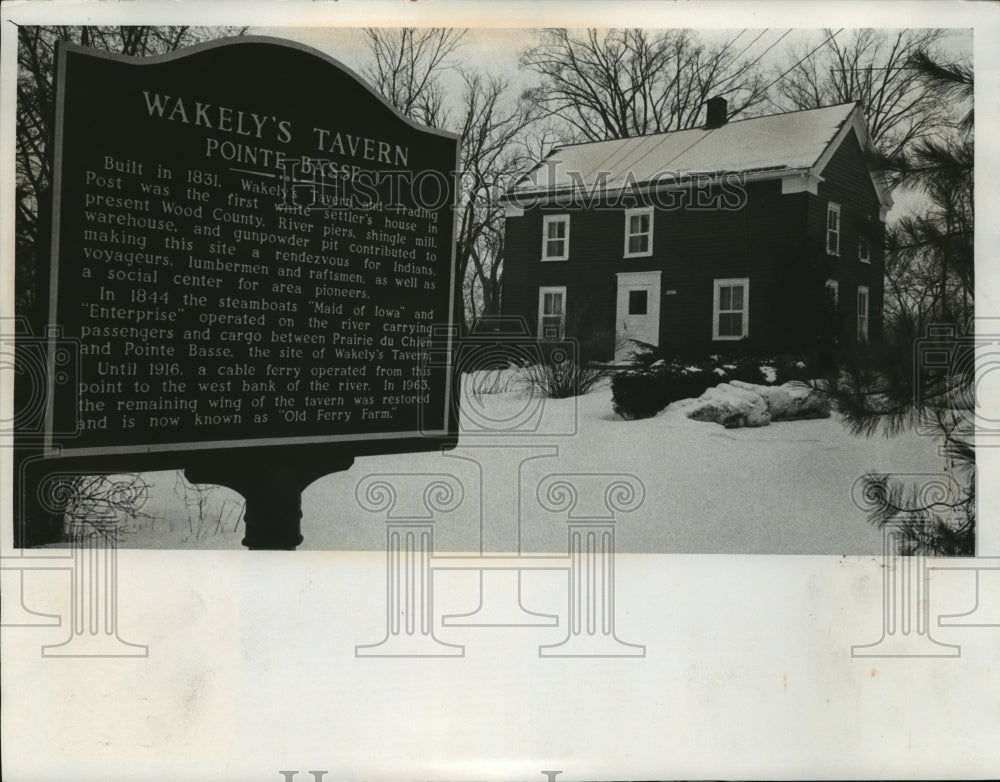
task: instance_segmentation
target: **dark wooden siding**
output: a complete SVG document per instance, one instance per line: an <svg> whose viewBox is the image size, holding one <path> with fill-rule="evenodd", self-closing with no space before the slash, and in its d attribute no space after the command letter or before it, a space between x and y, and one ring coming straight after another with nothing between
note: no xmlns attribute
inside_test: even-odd
<svg viewBox="0 0 1000 782"><path fill-rule="evenodd" d="M749 183L745 205L738 209L654 209L653 255L640 258L624 258L625 208L585 209L534 208L519 217L508 218L505 254L503 313L524 316L533 332L537 325L538 287L564 285L567 289L567 325L571 334L585 340L587 330L603 334L609 355L615 327L617 272L661 270L660 344L684 353L731 349L734 343L712 341L713 281L718 278L750 277L749 349L758 352L773 349L781 340L775 295L782 259L805 241L805 194L781 195L779 181ZM542 216L550 214L570 215L570 245L568 261L541 262Z"/></svg>
<svg viewBox="0 0 1000 782"><path fill-rule="evenodd" d="M757 354L801 351L816 344L816 310L821 309L825 278L838 279L842 338L853 339L857 321L857 285L869 286L871 306L870 335L878 338L877 307L881 307L883 226L879 219L879 204L853 130L826 167L817 197L807 193L782 195L780 181L749 182L742 208L654 209L653 255L642 258L624 258L625 208L535 207L507 220L502 313L523 316L533 334L537 326L538 292L541 286L567 287L567 334L587 343L595 333L604 346L603 357L610 358L614 337L618 272L661 270L660 346L685 355L740 350ZM750 322L747 344L712 340L714 279L749 277ZM570 217L569 260L541 262L543 215L566 214ZM836 259L825 254L826 205L831 200L841 204L841 256ZM870 236L871 264L862 264L857 260L858 236L863 230Z"/></svg>
<svg viewBox="0 0 1000 782"><path fill-rule="evenodd" d="M809 226L811 234L822 238L824 251L827 209L829 202L839 203L841 210L840 256L827 256L830 277L838 280L842 339L849 342L855 339L857 323L857 292L859 286L867 286L869 290L869 340L880 339L884 273L884 224L880 218L880 204L869 174L860 143L852 129L821 174L825 181L820 183L817 196L809 196ZM871 263L866 264L859 261L859 240L862 235L869 238Z"/></svg>

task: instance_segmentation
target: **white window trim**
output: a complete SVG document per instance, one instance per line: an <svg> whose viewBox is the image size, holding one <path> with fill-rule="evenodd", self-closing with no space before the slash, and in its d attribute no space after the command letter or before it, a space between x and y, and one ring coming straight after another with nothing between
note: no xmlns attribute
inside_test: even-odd
<svg viewBox="0 0 1000 782"><path fill-rule="evenodd" d="M542 246L542 251L541 260L544 262L557 261L564 261L568 260L570 235L570 216L567 214L549 215L543 217ZM555 222L565 222L564 254L558 256L551 256L547 255L548 241L548 225Z"/></svg>
<svg viewBox="0 0 1000 782"><path fill-rule="evenodd" d="M867 342L869 338L870 308L870 295L868 286L858 286L857 305L857 317L858 335L861 341ZM862 292L864 294L865 308L863 320L864 326L862 339L862 314L860 304Z"/></svg>
<svg viewBox="0 0 1000 782"><path fill-rule="evenodd" d="M825 228L825 244L827 254L839 257L841 245L841 208L839 204L834 202L829 202L827 210ZM834 232L829 226L831 212L837 213L837 227ZM830 237L832 231L836 236L836 250L831 252L830 245Z"/></svg>
<svg viewBox="0 0 1000 782"><path fill-rule="evenodd" d="M545 294L558 293L562 295L562 310L559 339L565 338L565 328L567 304L566 286L540 286L538 300L538 317L536 335L538 341L545 340L543 325Z"/></svg>
<svg viewBox="0 0 1000 782"><path fill-rule="evenodd" d="M867 236L861 235L863 236L859 236L858 245L858 257L860 262L870 264L871 262L871 243ZM868 254L862 257L861 250L863 244L867 246Z"/></svg>
<svg viewBox="0 0 1000 782"><path fill-rule="evenodd" d="M749 278L726 278L714 280L713 305L713 340L722 341L737 341L748 336L749 312ZM742 332L739 336L732 335L720 336L719 331L720 301L721 296L720 291L722 286L732 286L735 285L743 285ZM733 309L727 312L735 312Z"/></svg>
<svg viewBox="0 0 1000 782"><path fill-rule="evenodd" d="M825 285L827 290L833 291L833 302L835 307L839 307L839 284L838 280L832 279L827 279Z"/></svg>
<svg viewBox="0 0 1000 782"><path fill-rule="evenodd" d="M653 251L654 231L654 216L652 207L641 207L625 210L624 249L624 258L646 257L651 256ZM648 250L634 253L629 253L629 239L634 235L629 233L629 228L631 217L641 215L649 215ZM642 234L634 234L638 236Z"/></svg>

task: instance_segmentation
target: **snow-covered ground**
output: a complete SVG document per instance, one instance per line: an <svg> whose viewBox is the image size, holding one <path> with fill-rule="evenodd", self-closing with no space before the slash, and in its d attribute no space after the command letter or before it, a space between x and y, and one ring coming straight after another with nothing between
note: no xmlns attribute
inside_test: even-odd
<svg viewBox="0 0 1000 782"><path fill-rule="evenodd" d="M478 384L494 393L466 394L463 406L463 433L457 451L359 458L350 470L318 479L303 495L303 550L383 550L386 514L364 510L355 496L358 483L377 474L397 486L401 504L420 494L419 480L399 475L446 473L453 476L465 490L462 503L452 511L435 515L434 547L439 551L526 553L565 551L567 515L546 511L535 492L544 478L553 473L577 475L570 482L600 481L594 474L628 474L640 480L646 496L638 510L617 515L616 540L618 551L660 553L879 554L882 535L852 502L852 485L865 472L938 473L945 468L934 441L908 432L893 439L852 437L838 418L773 423L761 428L729 429L685 417L689 402L677 402L652 420L625 421L612 412L610 387L606 382L585 396L559 400L531 398L518 381L509 377ZM240 549L243 534L241 497L225 488L208 489L201 496L171 471L145 475L151 486L144 517L131 524L122 547ZM489 429L507 429L510 434L497 435Z"/></svg>

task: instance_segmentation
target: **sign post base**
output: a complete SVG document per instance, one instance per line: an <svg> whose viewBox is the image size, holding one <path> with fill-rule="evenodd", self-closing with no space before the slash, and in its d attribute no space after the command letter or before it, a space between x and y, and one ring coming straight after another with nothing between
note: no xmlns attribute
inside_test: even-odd
<svg viewBox="0 0 1000 782"><path fill-rule="evenodd" d="M301 530L301 496L306 487L324 475L349 469L354 461L353 455L319 462L309 461L284 461L264 462L259 456L252 460L239 459L220 465L201 464L185 467L185 476L189 482L223 485L242 495L246 501L244 516L246 531L242 544L251 550L295 550L303 541Z"/></svg>

